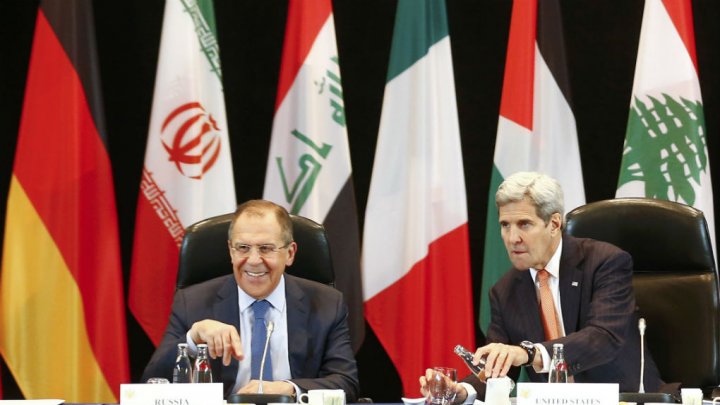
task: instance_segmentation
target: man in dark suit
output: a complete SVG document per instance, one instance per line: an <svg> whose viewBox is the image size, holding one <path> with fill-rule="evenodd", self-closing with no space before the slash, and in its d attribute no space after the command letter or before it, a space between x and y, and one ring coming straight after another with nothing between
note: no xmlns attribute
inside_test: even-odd
<svg viewBox="0 0 720 405"><path fill-rule="evenodd" d="M325 285L284 274L285 267L291 265L298 247L292 238L292 223L286 209L268 201L252 200L239 206L230 227L228 244L234 275L224 276L180 290L175 295L170 321L162 341L143 373L143 381L151 376L171 378L178 344L187 342L192 353L198 343L208 344L214 381L223 382L226 396L232 393L254 393L258 391L259 377L255 362L260 363L260 355L253 359L251 337L258 321L263 328L271 320L275 330L270 336L270 348L265 365L264 393L295 395L311 389L344 389L348 403L356 399L359 387L356 364L350 342L347 320L347 310L340 292ZM256 320L257 303L264 306L262 319ZM258 339L262 348L264 340Z"/></svg>
<svg viewBox="0 0 720 405"><path fill-rule="evenodd" d="M521 367L526 367L531 382L547 382L553 343L563 343L569 374L576 382L619 383L620 392L635 392L639 387L640 343L632 284L632 260L629 254L608 243L563 235L563 194L558 181L542 174L523 172L508 177L500 186L496 194L502 238L513 266L490 290L491 321L487 331L487 345L477 349L474 355L475 363L486 356L485 378L507 376L516 380ZM476 392L483 396L485 386L472 374L457 386L457 402L472 402ZM658 391L662 383L656 366L646 350L645 389L650 392ZM421 387L425 387L427 377L421 377Z"/></svg>

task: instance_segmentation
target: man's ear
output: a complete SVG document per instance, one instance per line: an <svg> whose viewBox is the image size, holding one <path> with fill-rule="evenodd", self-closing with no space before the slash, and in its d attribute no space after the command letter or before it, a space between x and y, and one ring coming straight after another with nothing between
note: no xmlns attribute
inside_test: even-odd
<svg viewBox="0 0 720 405"><path fill-rule="evenodd" d="M562 231L562 218L560 213L555 213L551 215L550 221L552 229L551 230L553 233L557 231Z"/></svg>
<svg viewBox="0 0 720 405"><path fill-rule="evenodd" d="M290 266L294 262L295 254L297 251L297 243L292 241L288 247L288 259L286 262L286 266Z"/></svg>

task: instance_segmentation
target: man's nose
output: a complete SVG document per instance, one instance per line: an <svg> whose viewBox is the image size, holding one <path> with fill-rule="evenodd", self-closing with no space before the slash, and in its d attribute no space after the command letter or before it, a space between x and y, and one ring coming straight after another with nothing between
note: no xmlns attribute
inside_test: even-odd
<svg viewBox="0 0 720 405"><path fill-rule="evenodd" d="M520 243L522 240L521 234L517 228L515 227L510 227L508 231L508 238L509 242L514 243L512 244Z"/></svg>
<svg viewBox="0 0 720 405"><path fill-rule="evenodd" d="M247 257L247 261L251 264L257 264L262 262L262 258L257 247L252 247Z"/></svg>

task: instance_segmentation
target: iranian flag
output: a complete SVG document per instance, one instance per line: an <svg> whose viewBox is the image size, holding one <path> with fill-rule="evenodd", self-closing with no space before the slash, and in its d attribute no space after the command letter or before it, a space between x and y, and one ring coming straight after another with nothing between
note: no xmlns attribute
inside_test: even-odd
<svg viewBox="0 0 720 405"><path fill-rule="evenodd" d="M713 200L708 150L701 93L699 85L691 3L687 0L646 0L645 5L626 135L616 197L644 197L671 200L691 205L703 211L707 220L714 249L715 241Z"/></svg>
<svg viewBox="0 0 720 405"><path fill-rule="evenodd" d="M398 4L374 164L365 218L362 261L366 318L400 374L405 395L416 396L418 392L418 378L430 366L449 366L462 370L466 368L452 350L458 344L475 348L470 268L466 196L450 42L445 2L436 0L400 0Z"/></svg>
<svg viewBox="0 0 720 405"><path fill-rule="evenodd" d="M176 282L179 249L186 227L205 218L234 211L236 201L222 83L222 76L212 0L167 0L166 4L147 145L136 214L136 222L129 295L129 307L141 326L156 346L160 342L169 318Z"/></svg>
<svg viewBox="0 0 720 405"><path fill-rule="evenodd" d="M560 9L558 0L542 0L524 1L514 1L513 6L504 79L488 204L480 310L480 325L486 330L490 320L489 289L512 266L501 238L495 196L498 187L507 176L520 171L534 171L541 172L557 179L563 188L566 212L585 203L583 179L577 137L576 125L570 102L570 89L565 57Z"/></svg>
<svg viewBox="0 0 720 405"><path fill-rule="evenodd" d="M102 105L91 0L42 0L38 9L14 164L8 197L0 283L0 351L25 399L59 398L76 403L118 403L120 383L129 383L129 372L121 260L115 197Z"/></svg>
<svg viewBox="0 0 720 405"><path fill-rule="evenodd" d="M293 214L300 215L324 224L330 244L337 288L342 292L349 309L349 323L353 348L357 351L363 339L364 331L363 304L361 291L358 224L339 64L331 0L290 0L267 170L263 197L284 206Z"/></svg>

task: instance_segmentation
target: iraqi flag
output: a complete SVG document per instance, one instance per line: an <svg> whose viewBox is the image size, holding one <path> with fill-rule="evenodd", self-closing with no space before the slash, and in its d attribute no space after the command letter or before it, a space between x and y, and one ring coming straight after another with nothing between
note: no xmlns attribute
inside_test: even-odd
<svg viewBox="0 0 720 405"><path fill-rule="evenodd" d="M222 76L212 0L167 0L165 10L148 139L138 201L129 295L129 307L141 326L156 346L160 342L169 318L176 283L179 249L186 227L208 217L232 212L237 208L222 83Z"/></svg>
<svg viewBox="0 0 720 405"><path fill-rule="evenodd" d="M362 262L366 318L397 369L401 378L405 395L416 396L418 391L418 378L430 366L449 366L462 370L466 367L453 352L454 345L461 344L469 348L475 347L471 286L466 196L450 42L445 2L436 0L400 0L398 3L377 145L365 219Z"/></svg>
<svg viewBox="0 0 720 405"><path fill-rule="evenodd" d="M361 287L358 224L338 56L331 0L290 0L272 136L265 183L264 198L285 206L291 213L304 216L324 224L330 244L337 288L342 292L349 307L349 324L353 348L357 351L364 337L363 303Z"/></svg>
<svg viewBox="0 0 720 405"><path fill-rule="evenodd" d="M0 283L0 347L6 363L25 398L62 398L68 402L91 403L118 403L120 383L129 383L128 357L117 215L102 107L91 0L43 0L38 11L12 178L9 191Z"/></svg>
<svg viewBox="0 0 720 405"><path fill-rule="evenodd" d="M627 128L617 192L616 197L645 197L676 201L696 207L704 212L715 250L715 241L713 199L709 158L702 100L698 77L691 3L687 0L646 0L644 11Z"/></svg>
<svg viewBox="0 0 720 405"><path fill-rule="evenodd" d="M505 72L490 188L489 192L480 307L480 325L485 331L490 321L489 290L506 271L512 267L501 238L495 196L498 187L507 176L520 171L535 171L544 173L558 180L563 188L566 212L585 203L585 197L575 121L570 102L570 91L565 54L559 1L552 0L536 0L513 2Z"/></svg>

